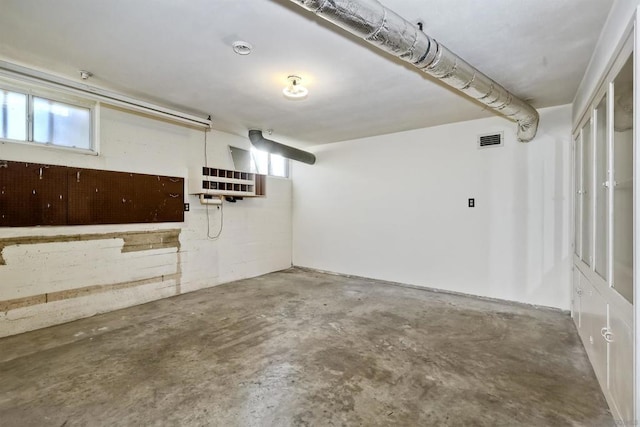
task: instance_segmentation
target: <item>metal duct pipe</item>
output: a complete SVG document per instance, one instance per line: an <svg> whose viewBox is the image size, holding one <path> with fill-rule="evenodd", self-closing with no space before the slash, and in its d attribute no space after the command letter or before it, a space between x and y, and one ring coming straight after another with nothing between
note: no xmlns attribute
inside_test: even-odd
<svg viewBox="0 0 640 427"><path fill-rule="evenodd" d="M316 158L314 154L289 146L264 138L261 130L249 130L248 135L253 146L260 150L266 151L270 153L280 155L286 158L312 165L316 162Z"/></svg>
<svg viewBox="0 0 640 427"><path fill-rule="evenodd" d="M518 123L518 139L522 142L528 142L536 136L539 119L537 111L529 104L513 95L503 87L479 71L432 38L425 34L414 25L383 5L377 0L290 0L295 3L389 53L412 64L420 70L440 80L448 85L486 105L502 116Z"/></svg>

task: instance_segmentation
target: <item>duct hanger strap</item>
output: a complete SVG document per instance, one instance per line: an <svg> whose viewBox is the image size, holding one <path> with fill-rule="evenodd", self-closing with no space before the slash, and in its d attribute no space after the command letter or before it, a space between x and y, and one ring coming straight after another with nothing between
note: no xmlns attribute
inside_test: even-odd
<svg viewBox="0 0 640 427"><path fill-rule="evenodd" d="M311 153L264 138L261 130L249 130L248 136L253 146L260 150L268 152L272 154L280 155L280 156L312 165L315 163L316 159L315 155Z"/></svg>
<svg viewBox="0 0 640 427"><path fill-rule="evenodd" d="M515 96L506 89L482 73L398 14L382 5L378 0L291 0L310 11L387 52L409 63L462 93L486 105L497 113L518 123L518 139L526 143L535 137L540 116L531 105Z"/></svg>

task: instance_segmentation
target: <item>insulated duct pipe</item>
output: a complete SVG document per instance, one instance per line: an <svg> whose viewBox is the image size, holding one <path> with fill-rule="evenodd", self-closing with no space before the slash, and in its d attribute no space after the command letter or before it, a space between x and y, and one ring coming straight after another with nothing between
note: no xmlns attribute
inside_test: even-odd
<svg viewBox="0 0 640 427"><path fill-rule="evenodd" d="M289 146L264 138L261 130L249 130L248 136L253 146L260 150L275 154L280 155L286 158L312 165L316 162L316 158L314 154Z"/></svg>
<svg viewBox="0 0 640 427"><path fill-rule="evenodd" d="M290 0L295 3L385 51L403 60L412 64L420 70L440 80L448 85L486 105L502 116L518 123L518 140L526 143L536 136L539 119L537 111L529 104L513 95L503 87L479 71L432 38L425 34L413 24L386 7L377 0Z"/></svg>

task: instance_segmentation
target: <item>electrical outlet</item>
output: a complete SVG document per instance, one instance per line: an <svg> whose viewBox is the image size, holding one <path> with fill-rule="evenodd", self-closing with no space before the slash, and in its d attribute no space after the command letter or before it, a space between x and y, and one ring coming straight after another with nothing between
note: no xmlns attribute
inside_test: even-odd
<svg viewBox="0 0 640 427"><path fill-rule="evenodd" d="M188 203L184 203L184 210L185 212L189 212L190 210L190 204Z"/></svg>
<svg viewBox="0 0 640 427"><path fill-rule="evenodd" d="M475 199L473 198L469 198L468 201L468 207L472 208L475 207Z"/></svg>

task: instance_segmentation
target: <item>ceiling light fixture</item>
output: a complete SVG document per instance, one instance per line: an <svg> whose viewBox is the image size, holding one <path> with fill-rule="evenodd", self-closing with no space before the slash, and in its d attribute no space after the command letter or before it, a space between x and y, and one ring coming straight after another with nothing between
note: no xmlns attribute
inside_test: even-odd
<svg viewBox="0 0 640 427"><path fill-rule="evenodd" d="M232 43L232 45L234 52L238 54L243 56L248 55L252 52L252 46L250 43L243 41L236 41Z"/></svg>
<svg viewBox="0 0 640 427"><path fill-rule="evenodd" d="M283 94L286 98L296 100L303 99L307 97L308 93L308 89L301 85L300 82L302 80L300 76L290 75L287 79L290 83L283 90Z"/></svg>

